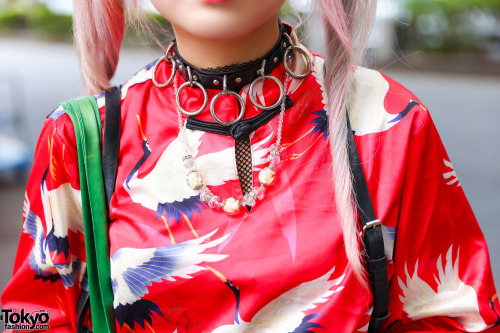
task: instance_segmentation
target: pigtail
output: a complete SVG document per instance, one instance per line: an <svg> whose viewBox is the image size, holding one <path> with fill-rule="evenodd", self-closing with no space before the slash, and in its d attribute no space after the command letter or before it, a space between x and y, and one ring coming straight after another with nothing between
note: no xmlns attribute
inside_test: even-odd
<svg viewBox="0 0 500 333"><path fill-rule="evenodd" d="M354 191L351 180L351 172L348 155L346 97L351 81L353 66L359 63L362 58L365 44L368 37L377 0L316 0L323 20L325 31L325 82L328 98L330 146L333 162L333 176L336 205L344 236L346 254L355 274L365 287L368 287L366 270L359 246L360 242L359 227L356 218L356 203L353 195Z"/></svg>
<svg viewBox="0 0 500 333"><path fill-rule="evenodd" d="M125 13L124 0L74 0L74 7L73 24L75 45L79 56L81 70L83 81L90 94L103 90L109 87L110 83L110 79L114 76L118 62L120 50L125 31Z"/></svg>

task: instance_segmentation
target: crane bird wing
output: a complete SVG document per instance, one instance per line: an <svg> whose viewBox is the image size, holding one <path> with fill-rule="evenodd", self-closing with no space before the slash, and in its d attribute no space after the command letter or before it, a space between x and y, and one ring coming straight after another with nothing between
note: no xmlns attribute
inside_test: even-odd
<svg viewBox="0 0 500 333"><path fill-rule="evenodd" d="M143 178L137 178L137 171L128 182L127 186L124 182L124 187L131 197L133 201L151 210L157 210L158 203L164 203L181 202L198 194L195 190L191 189L186 183L186 169L184 168L182 158L185 154L182 137L182 131L178 135L167 147L158 160L152 171ZM185 129L187 144L194 156L198 153L198 150L201 143L200 138L206 132Z"/></svg>
<svg viewBox="0 0 500 333"><path fill-rule="evenodd" d="M215 186L223 185L227 181L238 179L236 171L235 173L235 156L234 147L231 147L218 152L205 154L196 158L196 163L206 185ZM251 146L254 167L264 164L269 160L264 156L268 155L270 148L263 148L264 145L269 142L272 136L272 132L269 135Z"/></svg>
<svg viewBox="0 0 500 333"><path fill-rule="evenodd" d="M387 113L384 104L385 97L389 89L389 84L380 73L370 70L362 68L356 68L353 78L353 83L348 91L346 103L352 128L358 136L385 131L395 125L397 122L391 122L397 115Z"/></svg>
<svg viewBox="0 0 500 333"><path fill-rule="evenodd" d="M205 242L219 230L217 229L203 237L176 244L162 247L142 249L122 248L115 252L111 260L111 277L114 294L114 307L121 305L132 304L142 298L148 291L147 287L152 285L152 282L160 282L165 279L174 282L176 277L187 279L191 278L190 275L206 269L198 264L205 262L213 262L225 259L228 255L214 254L202 254L205 250L216 246L223 242L229 235L226 235L213 241Z"/></svg>
<svg viewBox="0 0 500 333"><path fill-rule="evenodd" d="M68 230L83 233L83 223L81 197L81 192L73 188L70 183L64 183L55 189L48 191L45 180L42 184L41 194L45 217L47 225L54 228L54 236L62 238L66 237L68 234Z"/></svg>
<svg viewBox="0 0 500 333"><path fill-rule="evenodd" d="M357 67L354 73L352 82L347 94L346 104L352 129L358 137L359 136L386 131L398 123L416 105L421 105L416 101L409 100L408 106L398 114L392 114L387 111L384 104L386 96L390 88L389 82L379 72L361 67ZM329 107L324 75L324 60L320 58L316 57L312 72L313 75L320 86L322 94L322 102L328 114Z"/></svg>
<svg viewBox="0 0 500 333"><path fill-rule="evenodd" d="M304 318L306 320L305 311L315 308L317 303L325 303L335 293L339 292L344 288L340 286L346 274L344 274L334 280L329 280L335 269L334 267L324 275L314 280L300 284L300 285L286 292L266 305L254 316L250 322L245 322L240 319L240 324L228 325L223 326L216 329L211 333L220 333L255 332L284 333L293 332L303 324ZM312 319L320 315L310 315L306 318Z"/></svg>
<svg viewBox="0 0 500 333"><path fill-rule="evenodd" d="M36 214L30 210L30 203L26 194L23 210L23 216L25 220L23 230L26 233L35 241L33 248L30 254L29 265L35 271L36 275L45 280L47 278L54 281L60 278L62 281L65 289L74 285L74 274L75 268L80 271L83 264L77 256L71 256L71 258L65 262L59 263L52 261L51 254L40 218Z"/></svg>
<svg viewBox="0 0 500 333"><path fill-rule="evenodd" d="M277 329L279 328L279 332L291 332L299 327L305 316L305 311L315 308L317 303L324 303L335 293L343 289L340 285L344 278L345 274L333 280L328 280L334 272L335 267L324 275L314 280L302 284L286 292L262 308L252 319L252 323L257 327L267 327ZM334 287L338 288L331 290Z"/></svg>
<svg viewBox="0 0 500 333"><path fill-rule="evenodd" d="M38 275L45 277L56 274L58 273L51 260L49 251L45 241L45 233L40 218L30 210L30 203L28 197L25 195L25 204L23 210L23 214L25 217L25 221L23 227L23 231L28 234L34 241L34 245L30 254L29 265L36 273Z"/></svg>
<svg viewBox="0 0 500 333"><path fill-rule="evenodd" d="M162 154L153 170L143 178L139 179L136 174L130 179L128 186L124 186L131 196L132 200L151 210L157 210L159 204L179 202L198 196L198 192L186 185L186 172L181 157L185 154L181 138L182 132L180 132L177 138L171 142ZM205 184L211 186L223 185L226 181L237 179L234 161L234 146L220 151L197 156L201 142L201 136L206 132L195 130L185 129L187 142L191 152L196 159L197 168L202 176ZM255 165L263 164L267 161L264 157L269 152L269 148L259 148L271 139L271 135L251 146L256 159Z"/></svg>
<svg viewBox="0 0 500 333"><path fill-rule="evenodd" d="M398 282L403 294L399 297L403 305L403 309L411 319L416 320L427 317L438 316L446 316L456 319L467 331L474 332L481 331L488 328L479 312L479 307L476 292L473 287L465 284L461 281L458 274L459 262L459 249L457 255L455 262L452 261L452 249L452 245L446 253L446 262L443 270L441 254L437 260L438 277L434 276L437 283L437 292L426 282L418 276L418 259L415 265L414 273L411 277L405 264L406 283L398 276Z"/></svg>

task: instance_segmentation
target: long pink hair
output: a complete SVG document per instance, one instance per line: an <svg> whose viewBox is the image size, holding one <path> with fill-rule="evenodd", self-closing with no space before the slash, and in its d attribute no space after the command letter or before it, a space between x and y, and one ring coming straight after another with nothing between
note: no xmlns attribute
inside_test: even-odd
<svg viewBox="0 0 500 333"><path fill-rule="evenodd" d="M330 148L333 161L333 181L335 193L337 211L343 230L346 254L355 274L365 287L367 287L364 263L359 246L360 242L359 224L357 220L356 206L351 178L351 172L348 155L347 141L348 131L347 126L346 97L351 81L354 66L361 63L375 12L377 0L315 0L323 19L325 34L325 65L326 69L325 82L328 98L329 114Z"/></svg>
<svg viewBox="0 0 500 333"><path fill-rule="evenodd" d="M334 187L336 205L344 236L346 254L354 272L363 286L367 286L366 275L359 245L360 243L356 210L356 204L354 200L347 146L346 106L346 95L350 85L353 67L361 61L376 7L376 0L315 0L324 23L325 37L325 56L326 74L325 79L328 97L329 111L329 125ZM74 28L75 42L79 55L83 80L91 94L108 88L118 63L119 54L125 31L125 19L133 11L140 13L140 0L74 0Z"/></svg>

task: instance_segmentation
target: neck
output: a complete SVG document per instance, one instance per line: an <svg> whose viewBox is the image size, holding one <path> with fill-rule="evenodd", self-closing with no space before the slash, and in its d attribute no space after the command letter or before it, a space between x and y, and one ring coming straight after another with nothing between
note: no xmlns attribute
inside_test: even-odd
<svg viewBox="0 0 500 333"><path fill-rule="evenodd" d="M246 35L232 39L224 40L212 40L198 37L188 33L187 31L174 27L178 52L183 58L197 68L221 67L245 62L254 60L264 56L270 51L279 39L279 32L278 17L276 16L253 31Z"/></svg>

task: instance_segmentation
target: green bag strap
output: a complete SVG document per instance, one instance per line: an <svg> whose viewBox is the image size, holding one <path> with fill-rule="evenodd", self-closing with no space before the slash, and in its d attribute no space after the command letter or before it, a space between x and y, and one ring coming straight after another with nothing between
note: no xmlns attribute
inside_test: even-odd
<svg viewBox="0 0 500 333"><path fill-rule="evenodd" d="M94 332L116 332L113 303L114 299L111 282L111 270L110 266L108 222L101 162L101 124L99 110L95 98L91 97L76 98L62 103L63 108L72 120L75 132L77 146L82 202L82 208L85 240L87 263L87 273L90 297L92 322Z"/></svg>

